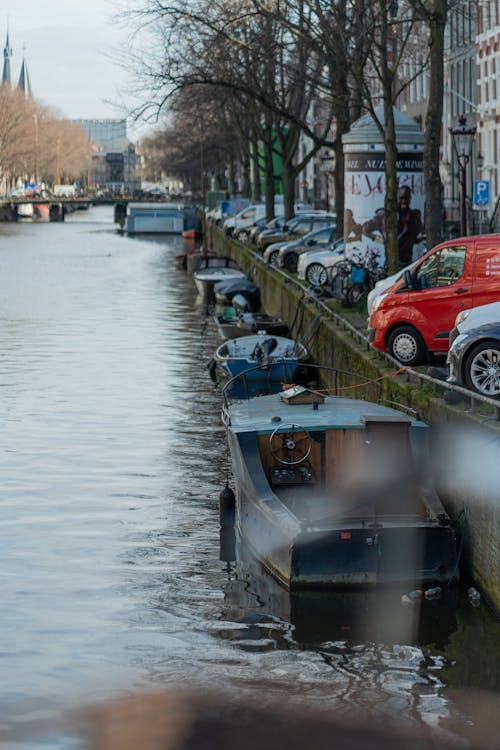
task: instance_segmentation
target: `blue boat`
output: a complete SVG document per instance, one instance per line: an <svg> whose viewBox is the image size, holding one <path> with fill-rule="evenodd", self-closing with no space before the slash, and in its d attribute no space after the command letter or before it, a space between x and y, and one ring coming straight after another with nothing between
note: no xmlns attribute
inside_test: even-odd
<svg viewBox="0 0 500 750"><path fill-rule="evenodd" d="M429 459L431 431L423 422L394 408L361 399L360 378L351 385L336 372L329 389L341 393L341 397L299 385L277 393L244 399L233 399L234 378L224 391L223 420L226 427L235 483L237 530L266 570L288 589L389 585L408 585L408 589L452 582L459 573L455 532L432 482ZM367 378L365 392L375 386Z"/></svg>
<svg viewBox="0 0 500 750"><path fill-rule="evenodd" d="M257 381L291 382L296 369L308 359L309 354L305 346L289 338L278 336L271 336L264 334L258 334L229 339L218 347L214 355L215 364L222 368L226 373L233 377L248 371L247 379Z"/></svg>

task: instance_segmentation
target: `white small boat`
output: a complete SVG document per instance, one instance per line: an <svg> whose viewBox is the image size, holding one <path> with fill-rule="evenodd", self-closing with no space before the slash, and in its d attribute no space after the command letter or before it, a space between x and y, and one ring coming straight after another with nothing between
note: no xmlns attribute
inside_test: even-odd
<svg viewBox="0 0 500 750"><path fill-rule="evenodd" d="M246 274L242 271L238 269L230 267L210 267L200 269L194 272L192 276L198 291L201 295L207 295L212 293L214 284L221 281L228 280L233 280L246 278Z"/></svg>

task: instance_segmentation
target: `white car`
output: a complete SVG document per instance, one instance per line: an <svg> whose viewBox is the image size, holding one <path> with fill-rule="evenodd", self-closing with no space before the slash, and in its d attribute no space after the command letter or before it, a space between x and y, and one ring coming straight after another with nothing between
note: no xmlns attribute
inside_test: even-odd
<svg viewBox="0 0 500 750"><path fill-rule="evenodd" d="M339 239L330 245L328 249L320 250L315 250L301 254L299 257L297 267L297 275L299 280L307 281L311 284L316 285L320 285L326 283L328 276L328 271L344 257L344 239Z"/></svg>

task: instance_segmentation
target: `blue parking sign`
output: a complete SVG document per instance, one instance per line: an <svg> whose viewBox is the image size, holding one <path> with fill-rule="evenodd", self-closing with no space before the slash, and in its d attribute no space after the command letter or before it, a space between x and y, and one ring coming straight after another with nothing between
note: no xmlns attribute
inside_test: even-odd
<svg viewBox="0 0 500 750"><path fill-rule="evenodd" d="M473 201L474 205L479 206L485 206L489 204L490 200L490 180L474 180L473 191Z"/></svg>

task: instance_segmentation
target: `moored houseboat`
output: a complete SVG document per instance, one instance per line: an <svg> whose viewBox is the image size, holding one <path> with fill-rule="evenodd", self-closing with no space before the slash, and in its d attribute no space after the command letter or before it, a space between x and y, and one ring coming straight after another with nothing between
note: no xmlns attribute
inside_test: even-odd
<svg viewBox="0 0 500 750"><path fill-rule="evenodd" d="M431 481L427 463L430 441L430 428L419 420L390 407L356 398L332 396L300 386L254 398L231 400L235 385L231 380L225 387L225 398L222 415L226 427L236 486L236 521L239 532L267 570L286 588L370 586L377 584L406 584L413 586L449 583L457 577L457 550L454 530Z"/></svg>

